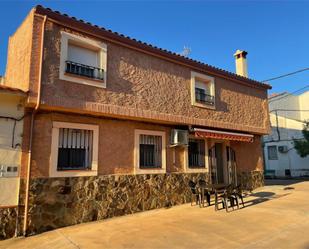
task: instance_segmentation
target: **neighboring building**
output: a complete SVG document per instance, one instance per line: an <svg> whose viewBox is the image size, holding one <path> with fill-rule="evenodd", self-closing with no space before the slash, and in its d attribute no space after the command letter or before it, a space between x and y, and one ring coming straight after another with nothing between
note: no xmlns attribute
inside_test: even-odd
<svg viewBox="0 0 309 249"><path fill-rule="evenodd" d="M309 121L309 91L308 91L296 96L286 93L280 94L269 98L269 104L270 118L272 130L270 134L263 137L264 143L265 166L266 174L278 177L290 177L309 176L309 157L302 158L299 156L294 148L294 139L303 139L302 129L304 128L305 120Z"/></svg>
<svg viewBox="0 0 309 249"><path fill-rule="evenodd" d="M25 205L23 230L30 234L41 232L58 227L189 202L188 180L202 178L215 183L240 182L244 188L252 189L263 185L263 165L261 137L269 132L269 123L267 91L271 86L247 78L246 51L236 51L237 75L170 52L51 10L38 6L30 12L28 16L10 39L5 84L29 91L26 107L27 116L24 123L23 150L21 176L21 203Z"/></svg>
<svg viewBox="0 0 309 249"><path fill-rule="evenodd" d="M1 189L0 198L0 239L13 236L15 232L15 219L17 212L19 189L19 184L20 180L18 172L20 171L22 139L23 133L24 103L26 95L26 92L0 84L0 191ZM8 222L12 222L13 224L8 224Z"/></svg>

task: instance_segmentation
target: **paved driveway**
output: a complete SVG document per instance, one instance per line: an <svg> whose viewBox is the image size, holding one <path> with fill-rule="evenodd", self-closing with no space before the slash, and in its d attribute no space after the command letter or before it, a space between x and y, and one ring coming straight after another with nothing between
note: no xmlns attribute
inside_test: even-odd
<svg viewBox="0 0 309 249"><path fill-rule="evenodd" d="M228 213L223 210L215 212L214 207L202 208L185 205L164 209L151 211L102 221L83 224L65 228L26 238L13 239L0 242L0 248L42 248L46 249L51 248L166 248L263 248L309 248L309 182L276 182L272 181L271 185L258 189L250 196L245 199L246 207L242 209Z"/></svg>

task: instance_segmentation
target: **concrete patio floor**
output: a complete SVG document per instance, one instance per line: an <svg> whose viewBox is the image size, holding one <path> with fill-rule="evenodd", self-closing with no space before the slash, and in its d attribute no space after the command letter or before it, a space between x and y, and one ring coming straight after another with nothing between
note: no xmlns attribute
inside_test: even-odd
<svg viewBox="0 0 309 249"><path fill-rule="evenodd" d="M0 242L0 248L20 248L27 249L42 248L46 249L53 248L161 248L271 248L298 248L309 249L309 181L296 182L292 181L274 181L269 181L269 185L258 189L245 199L246 208L227 213L223 209L215 213L214 206L203 208L187 205L183 205L166 209L155 210L137 214L63 228L26 238L16 238Z"/></svg>

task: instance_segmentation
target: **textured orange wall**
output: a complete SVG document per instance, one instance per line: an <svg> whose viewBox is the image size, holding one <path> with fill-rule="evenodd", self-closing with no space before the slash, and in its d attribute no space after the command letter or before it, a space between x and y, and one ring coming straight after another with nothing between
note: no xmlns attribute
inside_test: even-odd
<svg viewBox="0 0 309 249"><path fill-rule="evenodd" d="M30 64L32 41L33 12L30 12L23 22L16 31L9 39L8 46L7 60L5 80L5 85L6 85L24 90L29 90Z"/></svg>
<svg viewBox="0 0 309 249"><path fill-rule="evenodd" d="M168 146L170 131L172 127L133 121L126 121L113 119L89 117L85 116L58 114L60 113L41 113L36 116L34 134L32 157L32 177L48 177L51 148L52 124L53 121L67 122L73 122L99 125L99 158L98 171L100 175L111 174L132 174L134 170L134 129L140 129L162 131L166 131L166 141ZM254 143L236 142L231 142L231 146L236 152L237 164L240 171L245 171L262 170L263 166L262 161L262 151L260 137L257 136ZM167 161L167 172L184 172L184 148L179 147L173 148L167 147L166 159ZM22 161L21 177L25 177L27 158L27 148L29 140L29 133L25 132L23 148L24 153ZM29 128L30 122L30 115L25 120L25 131ZM174 149L175 151L175 164L173 160ZM210 148L209 140L208 144Z"/></svg>
<svg viewBox="0 0 309 249"><path fill-rule="evenodd" d="M246 143L231 141L231 147L235 150L237 166L240 171L262 171L263 169L263 162L262 147L261 138L260 136L256 136L253 143Z"/></svg>
<svg viewBox="0 0 309 249"><path fill-rule="evenodd" d="M254 88L216 77L215 81L216 93L216 111L192 106L190 98L190 84L191 70L185 67L107 42L108 51L107 68L107 88L103 89L85 85L59 80L60 43L61 39L60 31L65 29L53 23L47 21L44 63L43 70L43 87L42 100L45 105L62 106L72 109L80 109L88 112L105 113L127 116L137 116L141 118L146 117L150 120L165 120L171 123L183 123L262 133L268 132L267 94L266 90Z"/></svg>
<svg viewBox="0 0 309 249"><path fill-rule="evenodd" d="M81 111L87 113L105 114L111 116L120 116L124 118L135 118L150 121L167 122L171 124L188 124L244 131L262 134L268 132L269 124L267 108L267 92L263 89L254 88L236 83L219 77L215 77L216 95L216 110L213 110L192 106L190 98L190 69L137 51L107 42L108 50L107 73L107 88L103 89L59 80L60 42L60 30L71 32L47 20L45 32L42 91L42 106L62 107L72 111ZM38 90L41 35L41 29L43 21L43 17L35 15L31 12L10 40L6 77L7 85L21 88L26 90L30 90L28 106L35 105Z"/></svg>

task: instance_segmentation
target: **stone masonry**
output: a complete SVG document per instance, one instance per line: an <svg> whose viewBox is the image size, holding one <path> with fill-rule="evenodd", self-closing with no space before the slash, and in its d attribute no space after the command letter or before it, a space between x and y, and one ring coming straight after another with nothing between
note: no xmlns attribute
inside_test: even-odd
<svg viewBox="0 0 309 249"><path fill-rule="evenodd" d="M1 206L0 211L0 240L1 240L13 237L15 233L16 223L17 211L17 207L8 207L2 208Z"/></svg>
<svg viewBox="0 0 309 249"><path fill-rule="evenodd" d="M32 235L58 228L76 224L109 218L160 208L165 208L190 202L191 200L191 193L188 187L189 180L197 181L204 178L207 182L209 178L207 173L171 173L169 174L127 175L105 175L92 177L44 178L37 178L31 179L29 202L29 224L28 235ZM0 209L0 240L10 238L14 236L15 232L17 212L17 208ZM263 171L252 171L238 174L238 180L242 185L243 189L250 190L264 185ZM21 190L20 203L23 203L24 195L23 190L25 186L23 180L21 183ZM22 213L20 210L19 219L19 233L21 236L22 219ZM21 204L21 211L23 207Z"/></svg>
<svg viewBox="0 0 309 249"><path fill-rule="evenodd" d="M186 203L190 201L190 191L187 186L189 180L208 179L208 174L180 174L175 173L171 174L137 175L115 175L91 177L51 178L37 178L31 180L29 203L30 201L29 216L29 234L35 234L61 227L108 218L159 208L163 208Z"/></svg>

